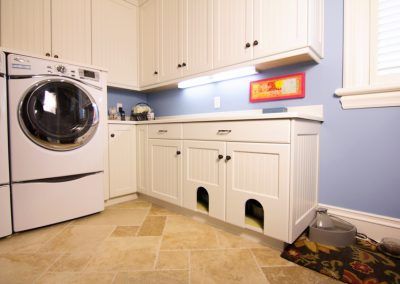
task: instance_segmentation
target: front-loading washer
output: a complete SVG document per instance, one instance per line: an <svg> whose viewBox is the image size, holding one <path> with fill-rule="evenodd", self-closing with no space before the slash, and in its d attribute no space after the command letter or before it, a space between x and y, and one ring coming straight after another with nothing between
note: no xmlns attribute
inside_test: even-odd
<svg viewBox="0 0 400 284"><path fill-rule="evenodd" d="M15 54L8 54L8 83L10 127L10 145L13 221L14 231L20 231L55 223L98 212L104 210L104 180L106 136L106 100L107 96L105 71L55 61Z"/></svg>
<svg viewBox="0 0 400 284"><path fill-rule="evenodd" d="M0 51L0 238L12 234L11 215L10 186L9 185L9 166L8 143L7 108L7 99L6 76L6 60L5 53Z"/></svg>

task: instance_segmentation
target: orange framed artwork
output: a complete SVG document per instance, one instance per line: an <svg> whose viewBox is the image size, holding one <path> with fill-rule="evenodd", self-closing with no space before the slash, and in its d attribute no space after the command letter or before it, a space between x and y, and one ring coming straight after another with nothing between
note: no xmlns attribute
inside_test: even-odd
<svg viewBox="0 0 400 284"><path fill-rule="evenodd" d="M250 102L256 102L278 100L300 98L305 98L305 72L276 77L270 78L254 81L250 83Z"/></svg>

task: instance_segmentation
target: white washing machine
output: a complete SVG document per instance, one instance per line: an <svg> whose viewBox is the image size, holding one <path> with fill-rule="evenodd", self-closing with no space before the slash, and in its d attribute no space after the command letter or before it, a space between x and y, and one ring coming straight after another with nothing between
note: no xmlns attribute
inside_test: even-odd
<svg viewBox="0 0 400 284"><path fill-rule="evenodd" d="M0 52L0 237L3 237L12 234L11 215L10 186L9 185L9 166L8 143L7 115L6 72L6 67L5 54L2 52Z"/></svg>
<svg viewBox="0 0 400 284"><path fill-rule="evenodd" d="M104 169L104 156L106 144L106 101L107 97L106 82L106 73L99 70L15 54L8 54L8 81L11 172L13 225L15 232L47 225L102 211L104 207L103 189Z"/></svg>

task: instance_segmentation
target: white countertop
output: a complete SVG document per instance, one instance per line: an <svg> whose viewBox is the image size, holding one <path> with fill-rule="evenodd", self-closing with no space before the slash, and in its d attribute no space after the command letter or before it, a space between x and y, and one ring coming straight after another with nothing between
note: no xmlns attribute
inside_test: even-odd
<svg viewBox="0 0 400 284"><path fill-rule="evenodd" d="M318 121L323 122L322 106L310 106L308 107L296 107L288 108L288 112L273 113L263 114L261 110L255 110L240 112L218 113L212 113L192 115L185 115L169 117L161 117L154 120L146 121L127 121L109 120L108 124L129 124L133 125L152 124L175 123L205 122L221 121L254 120L283 119L301 119Z"/></svg>

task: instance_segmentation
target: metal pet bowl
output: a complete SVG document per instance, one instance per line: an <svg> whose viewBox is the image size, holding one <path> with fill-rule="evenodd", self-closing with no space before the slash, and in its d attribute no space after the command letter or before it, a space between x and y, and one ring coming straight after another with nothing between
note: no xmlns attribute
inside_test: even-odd
<svg viewBox="0 0 400 284"><path fill-rule="evenodd" d="M332 216L330 216L335 228L328 229L322 228L318 228L316 220L315 218L310 226L309 235L309 239L314 242L337 247L345 247L354 243L355 242L355 238L357 231L355 226L345 221Z"/></svg>

